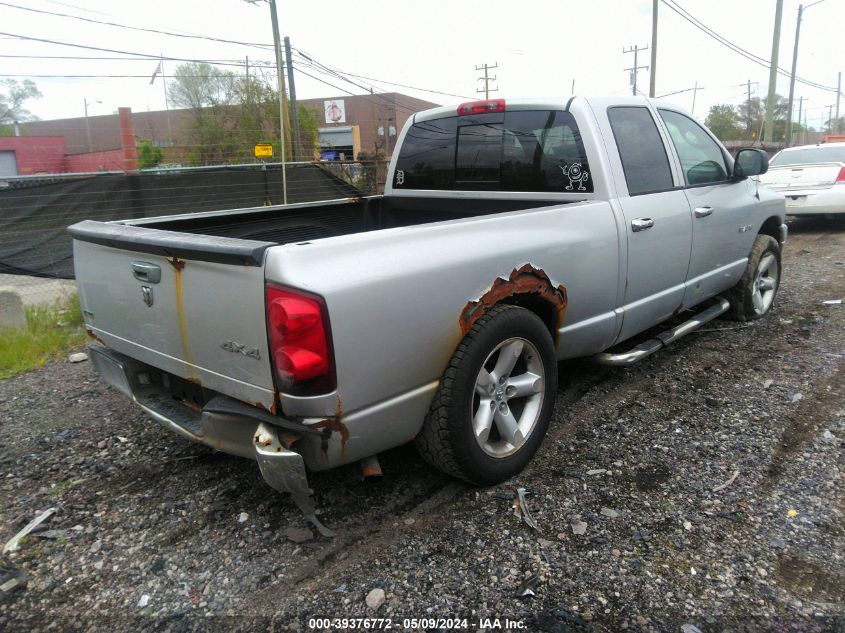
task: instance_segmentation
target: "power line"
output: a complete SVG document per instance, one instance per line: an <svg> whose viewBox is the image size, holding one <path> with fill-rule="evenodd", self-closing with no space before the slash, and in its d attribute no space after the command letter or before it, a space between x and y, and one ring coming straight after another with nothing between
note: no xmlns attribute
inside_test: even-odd
<svg viewBox="0 0 845 633"><path fill-rule="evenodd" d="M33 41L77 48L127 55L131 55L156 61L160 60L194 62L200 63L204 60L197 59L173 57L134 52L122 50L97 47L54 40L21 35L12 33L0 32L0 35L3 35L22 40ZM246 64L242 63L213 62L217 65L232 66L242 67Z"/></svg>
<svg viewBox="0 0 845 633"><path fill-rule="evenodd" d="M46 59L80 60L105 61L149 61L149 58L127 57L84 56L43 55L11 54L4 54L0 53L0 58ZM200 61L211 63L229 62L242 63L237 59L205 59ZM160 57L155 58L160 60Z"/></svg>
<svg viewBox="0 0 845 633"><path fill-rule="evenodd" d="M309 56L301 51L297 50L298 54L306 59L311 65L308 67L318 72L339 79L357 87L367 92L372 92L373 89L378 88L383 91L385 90L375 85L367 86L361 84L350 79L338 70L335 70ZM392 107L400 109L410 114L417 112L417 109L406 105L401 105L397 99L392 102L387 98L382 95L374 94L372 98L377 99L381 102L383 107ZM359 96L346 90L342 91L354 96ZM327 82L322 82L333 87L339 88ZM321 80L310 75L307 75L320 81ZM293 62L298 66L301 67L297 62Z"/></svg>
<svg viewBox="0 0 845 633"><path fill-rule="evenodd" d="M424 92L446 96L455 97L463 99L468 99L472 98L464 95L440 91L432 89L423 88L411 85L380 79L359 75L346 71L343 72L349 76L382 83Z"/></svg>
<svg viewBox="0 0 845 633"><path fill-rule="evenodd" d="M726 38L720 35L705 25L673 0L660 0L669 8L700 30L713 39L749 60L757 64L766 68L770 68L770 62L735 44ZM834 87L828 86L806 79L800 77L796 77L796 81L815 88L827 91L834 92L838 90ZM790 72L782 68L777 67L778 74L787 77L791 76Z"/></svg>
<svg viewBox="0 0 845 633"><path fill-rule="evenodd" d="M69 79L78 78L139 78L150 79L150 73L145 74L0 74L0 77L18 77L41 78L65 78ZM183 78L206 78L208 75L163 75L159 73L155 76L172 79Z"/></svg>
<svg viewBox="0 0 845 633"><path fill-rule="evenodd" d="M0 5L20 10L66 18L102 25L175 37L194 39L200 39L232 44L261 48L265 50L273 48L271 44L265 44L232 40L210 36L181 33L133 26L68 14L32 8L5 2L0 2Z"/></svg>

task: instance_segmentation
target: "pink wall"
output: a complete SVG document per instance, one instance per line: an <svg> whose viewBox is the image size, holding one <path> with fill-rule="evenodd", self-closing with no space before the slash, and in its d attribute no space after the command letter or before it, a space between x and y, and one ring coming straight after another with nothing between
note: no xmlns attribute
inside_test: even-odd
<svg viewBox="0 0 845 633"><path fill-rule="evenodd" d="M73 154L65 156L65 171L69 173L78 172L119 171L123 171L124 161L124 153L122 149L115 149L96 152L77 154Z"/></svg>
<svg viewBox="0 0 845 633"><path fill-rule="evenodd" d="M0 137L0 151L11 150L15 152L18 175L26 175L44 173L65 173L65 158L66 146L64 137L56 136L29 136L27 137Z"/></svg>

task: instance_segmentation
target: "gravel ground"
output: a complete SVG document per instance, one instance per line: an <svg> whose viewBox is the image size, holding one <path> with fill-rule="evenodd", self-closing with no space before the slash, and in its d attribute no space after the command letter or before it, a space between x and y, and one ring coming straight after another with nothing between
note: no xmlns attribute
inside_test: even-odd
<svg viewBox="0 0 845 633"><path fill-rule="evenodd" d="M339 533L334 540L312 535L290 500L269 490L252 463L182 441L135 411L122 396L97 383L89 363L59 362L0 383L0 539L3 543L45 508L57 510L16 552L0 556L0 585L10 580L20 586L0 593L0 630L268 630L309 630L312 617L381 617L401 627L403 618L466 617L468 630L495 627L482 618L507 618L529 631L845 631L845 305L823 305L824 300L845 298L845 222L794 221L784 259L786 274L773 314L749 326L719 321L630 369L608 369L581 362L565 364L553 423L540 453L521 475L496 489L474 489L429 470L408 446L381 456L386 477L379 484L363 483L355 466L313 476L323 520ZM515 489L526 488L536 531L514 513ZM527 585L535 595L519 596Z"/></svg>

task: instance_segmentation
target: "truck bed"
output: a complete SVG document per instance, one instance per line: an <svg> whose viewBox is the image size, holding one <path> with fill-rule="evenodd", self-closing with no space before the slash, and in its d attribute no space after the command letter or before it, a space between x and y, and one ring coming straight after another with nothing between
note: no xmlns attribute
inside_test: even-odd
<svg viewBox="0 0 845 633"><path fill-rule="evenodd" d="M215 212L131 221L126 223L134 226L175 232L282 244L300 242L395 227L409 226L558 204L562 201L491 200L473 199L392 198L378 196L354 199L222 212Z"/></svg>

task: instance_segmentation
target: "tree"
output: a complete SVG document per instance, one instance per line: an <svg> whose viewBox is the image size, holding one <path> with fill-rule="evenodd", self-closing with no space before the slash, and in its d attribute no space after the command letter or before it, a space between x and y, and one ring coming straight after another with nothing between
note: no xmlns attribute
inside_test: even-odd
<svg viewBox="0 0 845 633"><path fill-rule="evenodd" d="M22 82L12 79L0 80L0 87L5 88L5 94L0 94L0 125L8 125L22 121L33 120L37 118L22 106L28 100L38 98L42 96L35 83L27 78Z"/></svg>
<svg viewBox="0 0 845 633"><path fill-rule="evenodd" d="M153 144L148 140L140 140L137 145L138 150L139 166L142 169L158 166L163 161L163 150L158 146Z"/></svg>
<svg viewBox="0 0 845 633"><path fill-rule="evenodd" d="M737 113L740 126L745 129L746 140L754 140L759 139L765 117L768 97L762 99L754 96L750 101L746 100L741 106L737 106ZM782 140L785 134L786 121L788 106L788 99L775 93L773 103L773 135L775 140Z"/></svg>
<svg viewBox="0 0 845 633"><path fill-rule="evenodd" d="M257 67L249 74L240 75L219 69L204 63L185 63L176 68L173 82L167 87L170 105L187 108L192 113L191 143L193 150L190 154L191 161L200 164L214 164L253 161L253 144L270 141L274 146L274 155L279 157L279 108L278 93L269 79ZM299 108L299 119L303 150L307 156L313 153L317 145L318 114L304 108ZM286 124L286 157L289 161L293 156L289 120Z"/></svg>
<svg viewBox="0 0 845 633"><path fill-rule="evenodd" d="M734 106L727 104L719 104L711 106L705 122L708 128L722 141L735 140L740 139L744 136L744 132L740 129L738 116Z"/></svg>

